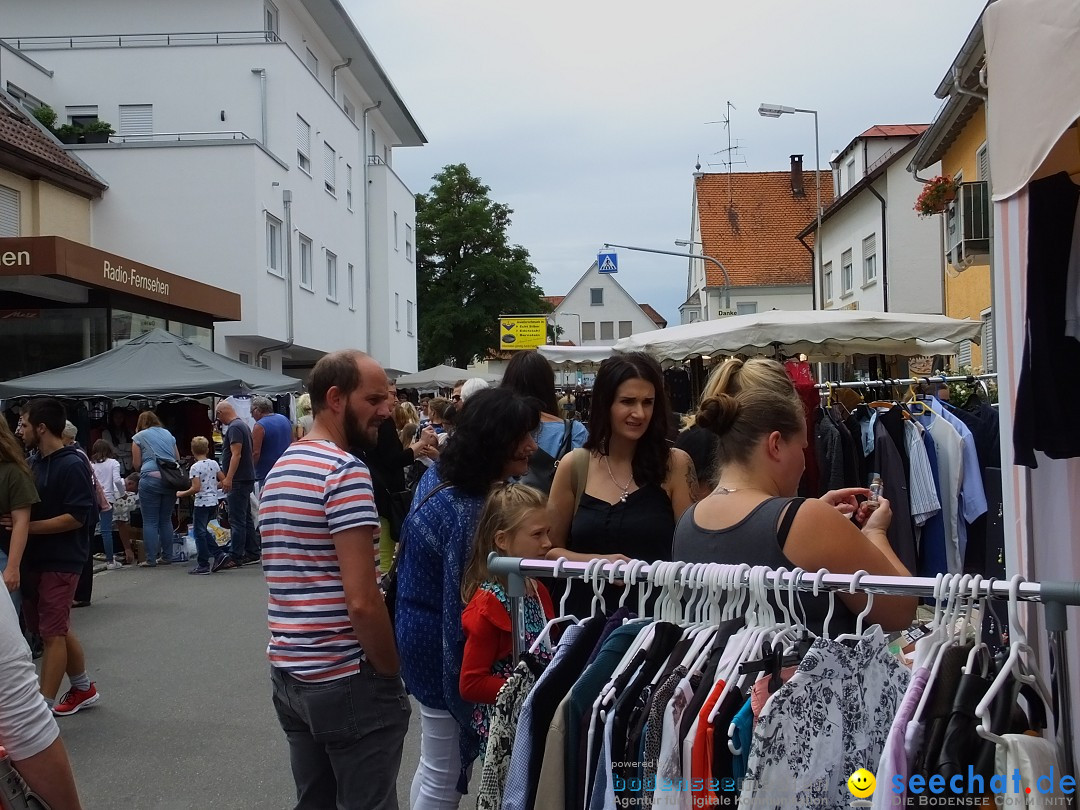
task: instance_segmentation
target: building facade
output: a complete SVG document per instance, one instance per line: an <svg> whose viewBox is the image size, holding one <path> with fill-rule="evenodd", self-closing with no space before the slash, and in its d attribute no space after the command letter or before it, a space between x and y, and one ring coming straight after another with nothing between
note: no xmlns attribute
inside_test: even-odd
<svg viewBox="0 0 1080 810"><path fill-rule="evenodd" d="M611 346L620 338L667 327L667 322L651 305L638 303L622 286L613 273L600 273L595 261L564 296L546 296L553 308L549 319L552 325L560 329L559 340L570 345L593 346Z"/></svg>
<svg viewBox="0 0 1080 810"><path fill-rule="evenodd" d="M10 92L35 97L58 111L58 124L108 121L116 131L107 144L74 144L68 147L109 184L109 190L93 208L93 242L104 251L123 249L143 262L239 293L244 307L239 321L214 327L214 349L231 357L300 376L325 352L348 347L365 348L390 370L411 371L416 369L415 211L412 193L393 171L393 147L423 145L424 136L354 25L337 0L234 0L215 2L129 4L113 0L91 5L67 0L44 7L30 0L12 0L0 22L0 69Z"/></svg>
<svg viewBox="0 0 1080 810"><path fill-rule="evenodd" d="M912 206L923 186L906 171L906 163L926 125L877 125L860 134L831 160L836 198L822 213L823 308L937 314L943 314L943 269L941 228L936 219L920 219ZM808 222L799 237L811 238L816 227L816 221Z"/></svg>
<svg viewBox="0 0 1080 810"><path fill-rule="evenodd" d="M798 234L807 220L815 217L816 192L813 173L803 174L802 155L791 156L791 172L694 173L691 251L714 258L724 269L705 259L691 258L688 266L687 299L680 308L680 323L773 310L809 310L815 305L813 237L799 241ZM821 200L824 207L833 199L831 171L821 172Z"/></svg>

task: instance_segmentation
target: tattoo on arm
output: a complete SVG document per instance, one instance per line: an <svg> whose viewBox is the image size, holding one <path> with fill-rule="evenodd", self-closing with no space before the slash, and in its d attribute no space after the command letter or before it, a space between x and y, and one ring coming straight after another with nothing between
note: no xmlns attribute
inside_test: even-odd
<svg viewBox="0 0 1080 810"><path fill-rule="evenodd" d="M697 490L698 481L694 464L691 458L687 460L686 479L687 486L692 499Z"/></svg>

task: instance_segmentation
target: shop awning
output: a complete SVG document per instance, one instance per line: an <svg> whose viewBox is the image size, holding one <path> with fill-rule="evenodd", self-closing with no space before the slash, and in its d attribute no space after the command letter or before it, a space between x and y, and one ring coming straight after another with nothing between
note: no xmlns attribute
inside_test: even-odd
<svg viewBox="0 0 1080 810"><path fill-rule="evenodd" d="M0 399L23 398L41 396L118 399L127 398L163 399L181 396L243 396L255 394L271 395L302 391L300 380L248 365L208 350L161 329L155 329L116 348L74 364L0 383Z"/></svg>

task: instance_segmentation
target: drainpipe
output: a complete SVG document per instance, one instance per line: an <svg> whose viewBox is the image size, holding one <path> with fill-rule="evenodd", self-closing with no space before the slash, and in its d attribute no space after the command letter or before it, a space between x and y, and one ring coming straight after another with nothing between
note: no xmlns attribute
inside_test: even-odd
<svg viewBox="0 0 1080 810"><path fill-rule="evenodd" d="M872 194L877 198L881 206L881 274L883 309L884 313L889 311L888 300L889 291L887 269L887 205L886 201L878 191L870 183L867 187Z"/></svg>
<svg viewBox="0 0 1080 810"><path fill-rule="evenodd" d="M377 109L381 106L382 101L377 101L373 105L363 108L362 114L363 128L361 134L364 155L363 172L364 192L363 196L364 208L364 233L365 241L364 256L365 300L366 320L365 327L366 339L365 350L370 353L372 349L371 344L371 324L372 318L371 295L371 230L369 178L369 171L370 157L368 153L368 115L370 111Z"/></svg>
<svg viewBox="0 0 1080 810"><path fill-rule="evenodd" d="M817 264L817 257L814 248L809 246L805 241L803 237L799 236L797 238L802 245L811 255L812 266ZM812 283L812 310L817 310L817 298L816 294L817 288L816 283ZM822 305L824 308L824 275L819 283L823 284L822 291L823 296ZM816 234L816 239L819 237Z"/></svg>
<svg viewBox="0 0 1080 810"><path fill-rule="evenodd" d="M286 293L286 342L270 346L259 350L256 355L256 366L260 362L262 357L272 351L284 351L294 346L294 322L293 277L292 228L292 194L291 190L286 189L282 192L284 208L284 225L286 240L286 256L285 271Z"/></svg>
<svg viewBox="0 0 1080 810"><path fill-rule="evenodd" d="M264 148L268 148L267 138L268 134L267 84L267 72L265 68L256 68L250 71L260 77L261 130L261 143Z"/></svg>
<svg viewBox="0 0 1080 810"><path fill-rule="evenodd" d="M352 61L352 57L348 57L344 62L333 67L331 73L331 95L337 103L336 87L337 83L336 78L337 71L343 68L350 66Z"/></svg>

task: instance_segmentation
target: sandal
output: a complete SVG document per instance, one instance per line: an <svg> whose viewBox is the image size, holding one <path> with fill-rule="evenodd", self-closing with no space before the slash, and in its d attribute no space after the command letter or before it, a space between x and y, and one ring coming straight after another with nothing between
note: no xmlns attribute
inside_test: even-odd
<svg viewBox="0 0 1080 810"><path fill-rule="evenodd" d="M87 607L91 606L91 601L84 601L76 600L71 602L71 608L80 608Z"/></svg>

